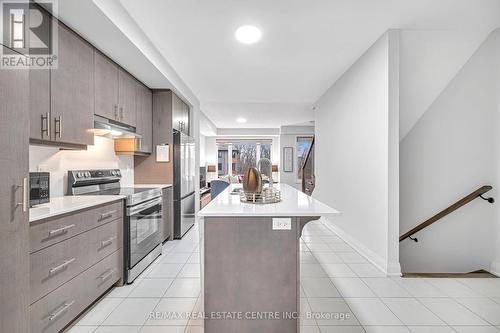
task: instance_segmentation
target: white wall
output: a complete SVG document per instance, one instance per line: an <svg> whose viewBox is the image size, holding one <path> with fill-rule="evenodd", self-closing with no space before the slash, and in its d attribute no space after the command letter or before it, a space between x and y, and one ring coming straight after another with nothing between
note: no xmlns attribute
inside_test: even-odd
<svg viewBox="0 0 500 333"><path fill-rule="evenodd" d="M494 138L496 144L495 149L496 162L495 167L496 172L495 177L495 183L498 187L500 183L500 112L500 82L497 82L496 92L495 94L497 98L496 102L497 106L497 113L495 125L497 130L495 131L496 135L495 140ZM494 217L496 228L494 233L496 237L495 241L494 258L490 271L496 275L500 277L500 208L498 204L495 207L495 213ZM497 59L499 59L500 53L500 44L499 40L500 31L498 28L495 32L496 45L496 49ZM500 79L500 61L497 61L496 66L492 71L493 75L495 72ZM494 193L500 193L497 189ZM497 195L497 202L500 200Z"/></svg>
<svg viewBox="0 0 500 333"><path fill-rule="evenodd" d="M343 215L327 221L334 230L349 243L380 268L389 274L399 274L398 251L397 239L398 235L397 174L397 159L399 124L397 120L397 95L398 60L398 48L399 35L398 31L389 31L370 47L316 103L315 121L316 141L316 187L313 196L340 211ZM389 194L389 187L397 192Z"/></svg>
<svg viewBox="0 0 500 333"><path fill-rule="evenodd" d="M200 158L200 167L205 166L206 166L206 136L200 134L199 140L200 140L199 144Z"/></svg>
<svg viewBox="0 0 500 333"><path fill-rule="evenodd" d="M301 189L301 184L297 176L297 170L298 166L296 162L297 160L297 154L296 147L297 137L302 136L310 136L314 135L314 126L283 126L280 128L279 147L280 156L279 161L279 178L280 182L293 186L298 189ZM284 172L283 169L284 163L282 153L284 147L293 147L293 155L294 161L293 172Z"/></svg>
<svg viewBox="0 0 500 333"><path fill-rule="evenodd" d="M79 150L75 151L67 150L60 150L54 147L29 145L29 168L30 172L39 171L50 172L50 189L52 197L58 197L67 194L67 171L77 169L120 169L122 174L122 178L121 182L122 186L132 186L134 183L134 163L133 156L119 155L115 155L114 148L114 141L107 138L96 136L94 140L95 144L92 146L88 146L88 150Z"/></svg>
<svg viewBox="0 0 500 333"><path fill-rule="evenodd" d="M500 31L496 31L481 46L433 103L405 138L401 142L400 189L401 201L401 233L405 232L484 184L499 187L499 144L499 97ZM500 255L499 243L500 239L498 204L492 205L480 199L474 201L417 234L418 244L406 239L401 244L401 263L404 272L466 272L482 269L488 270L497 250ZM497 197L498 190L486 194Z"/></svg>

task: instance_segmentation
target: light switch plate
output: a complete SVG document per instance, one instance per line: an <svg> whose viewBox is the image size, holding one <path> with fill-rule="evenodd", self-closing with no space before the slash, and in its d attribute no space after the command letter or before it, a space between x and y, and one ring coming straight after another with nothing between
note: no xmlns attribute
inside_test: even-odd
<svg viewBox="0 0 500 333"><path fill-rule="evenodd" d="M291 218L273 218L272 221L273 224L272 227L273 230L291 230Z"/></svg>

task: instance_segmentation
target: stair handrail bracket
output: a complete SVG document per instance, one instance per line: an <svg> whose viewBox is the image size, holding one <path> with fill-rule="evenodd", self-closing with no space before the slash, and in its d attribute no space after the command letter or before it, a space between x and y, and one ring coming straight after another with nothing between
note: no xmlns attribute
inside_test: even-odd
<svg viewBox="0 0 500 333"><path fill-rule="evenodd" d="M489 185L484 185L468 195L464 197L445 209L441 211L425 221L421 223L409 231L400 236L399 239L400 242L408 238L414 241L414 242L418 242L418 238L411 237L418 232L424 229L460 208L472 201L478 198L480 198L492 204L496 201L491 197L484 197L484 194L488 192L494 188Z"/></svg>

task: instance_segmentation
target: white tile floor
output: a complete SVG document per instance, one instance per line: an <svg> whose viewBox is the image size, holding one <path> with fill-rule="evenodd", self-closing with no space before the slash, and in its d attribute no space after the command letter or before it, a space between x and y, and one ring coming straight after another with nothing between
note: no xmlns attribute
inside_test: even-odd
<svg viewBox="0 0 500 333"><path fill-rule="evenodd" d="M301 242L301 312L315 315L302 320L302 333L343 333L356 332L379 333L445 333L449 332L478 333L500 332L500 279L455 279L387 278L375 267L343 241L319 220L306 225ZM83 316L69 331L73 333L102 332L139 333L202 333L201 320L183 318L158 320L148 318L151 311L199 312L200 268L198 228L194 227L182 240L164 243L163 255L153 264L131 285L115 288ZM320 318L321 313L345 314L342 318Z"/></svg>

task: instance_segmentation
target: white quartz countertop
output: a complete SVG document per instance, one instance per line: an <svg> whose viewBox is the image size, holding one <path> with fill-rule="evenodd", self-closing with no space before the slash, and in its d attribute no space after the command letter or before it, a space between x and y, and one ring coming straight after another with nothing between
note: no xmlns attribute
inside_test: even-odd
<svg viewBox="0 0 500 333"><path fill-rule="evenodd" d="M298 216L323 216L340 215L339 211L336 210L309 196L289 185L285 184L276 184L273 186L281 191L282 201L278 203L266 204L261 204L241 203L238 195L231 195L232 190L241 186L241 184L232 184L221 193L198 213L200 217L223 216L285 216L289 217Z"/></svg>
<svg viewBox="0 0 500 333"><path fill-rule="evenodd" d="M134 184L134 187L139 188L165 188L172 187L172 184Z"/></svg>
<svg viewBox="0 0 500 333"><path fill-rule="evenodd" d="M103 204L125 199L125 196L117 195L87 195L83 196L71 196L55 197L51 198L49 203L39 205L29 209L29 221L32 222L56 216L96 206Z"/></svg>

